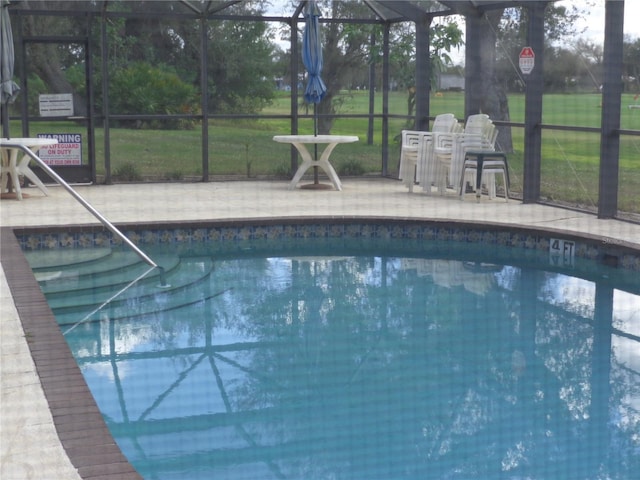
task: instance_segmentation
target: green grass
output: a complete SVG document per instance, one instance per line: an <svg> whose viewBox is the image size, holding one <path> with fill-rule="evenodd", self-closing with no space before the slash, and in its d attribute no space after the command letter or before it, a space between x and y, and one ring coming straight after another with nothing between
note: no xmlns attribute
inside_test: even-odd
<svg viewBox="0 0 640 480"><path fill-rule="evenodd" d="M272 142L273 135L288 133L291 129L289 119L262 119L254 120L214 120L209 125L209 174L214 175L259 176L280 175L290 170L290 146ZM168 180L195 179L202 177L201 129L191 130L143 130L111 128L111 173L132 168L146 179ZM541 194L544 198L580 207L594 208L597 204L600 142L599 134L550 130L543 130ZM341 145L333 152L332 161L337 171L352 173L381 173L381 120L375 120L373 142L367 145L368 120L359 118L337 119L331 133L359 135L361 142ZM599 127L602 113L599 94L545 95L543 107L543 124ZM640 137L623 136L621 141L619 204L621 210L640 214ZM444 93L430 97L430 114L450 112L462 119L464 108L464 93ZM514 152L509 159L512 172L513 190L522 192L523 133L521 128L512 127ZM86 162L86 128L69 122L35 122L30 125L32 135L39 133L82 133L84 139L84 157ZM368 112L369 99L368 92L344 92L339 114L362 114ZM394 140L403 128L409 128L411 122L403 119L391 119L389 123L390 142L389 173L398 170L399 146ZM621 125L623 129L640 130L640 110L626 108L636 102L630 94L622 98ZM511 121L524 123L524 95L510 95L509 102ZM405 115L407 108L405 92L391 92L389 110L391 114ZM290 98L280 95L263 114L289 115ZM102 129L96 129L97 173L104 175L104 139ZM299 133L313 133L313 120L300 118ZM376 96L376 113L381 113L381 94ZM301 106L299 114L313 113ZM18 123L12 125L12 131L21 131Z"/></svg>

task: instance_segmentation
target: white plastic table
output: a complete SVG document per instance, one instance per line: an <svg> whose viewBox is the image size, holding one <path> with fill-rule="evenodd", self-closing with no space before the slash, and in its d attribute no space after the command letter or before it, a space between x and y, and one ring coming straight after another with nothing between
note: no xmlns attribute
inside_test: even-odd
<svg viewBox="0 0 640 480"><path fill-rule="evenodd" d="M294 189L297 184L308 169L312 167L319 167L326 173L337 190L342 190L340 179L329 161L330 156L335 147L341 143L353 143L359 141L359 136L326 135L281 135L273 137L273 140L280 143L291 143L298 151L303 160L289 186L289 189ZM306 144L327 144L318 160L314 159L307 148Z"/></svg>
<svg viewBox="0 0 640 480"><path fill-rule="evenodd" d="M47 188L37 176L29 167L31 157L23 152L19 146L27 147L35 153L42 147L53 145L58 143L58 139L46 138L0 138L0 154L2 158L2 164L1 183L0 188L2 192L8 191L7 178L7 174L11 175L12 184L18 200L22 200L22 193L18 176L23 175L33 183L46 195L48 195ZM21 153L24 154L18 162L18 158Z"/></svg>

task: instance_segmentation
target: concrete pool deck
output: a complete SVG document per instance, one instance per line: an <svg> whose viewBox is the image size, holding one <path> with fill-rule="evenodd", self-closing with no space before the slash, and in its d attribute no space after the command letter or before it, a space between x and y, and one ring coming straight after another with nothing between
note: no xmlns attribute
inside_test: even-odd
<svg viewBox="0 0 640 480"><path fill-rule="evenodd" d="M603 241L623 245L640 250L640 225L616 220L599 220L594 215L536 204L523 205L520 201L484 200L478 204L472 196L463 202L455 196L429 196L419 193L408 193L400 182L387 179L372 178L368 179L345 179L342 192L331 190L288 190L286 181L237 181L202 183L143 184L76 187L77 191L109 220L116 224L264 218L363 217L451 220L522 226L571 234L601 237ZM0 420L0 479L83 478L71 463L62 446L28 346L29 336L24 331L6 278L4 260L0 273L0 371L1 375ZM29 196L22 201L4 200L0 203L0 220L2 227L56 226L98 224L97 220L62 188L52 187L48 198L35 189L25 189ZM124 475L94 472L93 478L128 478Z"/></svg>

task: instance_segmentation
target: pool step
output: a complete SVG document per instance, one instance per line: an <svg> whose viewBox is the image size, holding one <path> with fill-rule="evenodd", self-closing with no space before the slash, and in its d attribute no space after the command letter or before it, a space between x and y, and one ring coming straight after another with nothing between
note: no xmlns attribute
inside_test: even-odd
<svg viewBox="0 0 640 480"><path fill-rule="evenodd" d="M100 288L109 290L126 285L133 279L141 275L150 268L148 264L142 262L139 257L132 252L112 252L111 255L103 257L100 262L71 265L54 269L49 268L33 270L43 292L48 296L59 294L66 295L72 292L76 293L83 290L92 291L98 289L97 293L101 295ZM180 259L174 255L162 255L156 257L156 261L167 271L176 268ZM152 274L158 275L159 271Z"/></svg>
<svg viewBox="0 0 640 480"><path fill-rule="evenodd" d="M27 259L42 290L45 294L58 292L73 291L83 288L93 288L114 283L122 283L124 278L140 275L144 270L149 268L134 252L130 251L101 249L101 256L82 256L76 257L58 252L49 251L44 255L27 255ZM172 263L177 263L176 255L165 255L160 261L169 262L166 268L170 268ZM59 262L54 258L56 254L60 255Z"/></svg>
<svg viewBox="0 0 640 480"><path fill-rule="evenodd" d="M76 265L91 264L97 261L100 261L112 254L113 249L105 247L106 248L96 248L86 249L76 248L44 250L34 250L24 251L24 254L27 259L29 264L34 271L40 271L55 270L63 268L67 268Z"/></svg>
<svg viewBox="0 0 640 480"><path fill-rule="evenodd" d="M210 257L183 257L175 268L163 275L164 285L157 273L145 277L128 288L99 289L99 292L85 290L74 292L69 292L65 295L46 295L59 324L72 324L89 315L86 321L102 318L122 318L174 309L184 305L192 304L206 299L207 295L200 293L200 289L193 287L199 282L206 281L213 269L214 263ZM92 312L112 298L110 302L98 311Z"/></svg>

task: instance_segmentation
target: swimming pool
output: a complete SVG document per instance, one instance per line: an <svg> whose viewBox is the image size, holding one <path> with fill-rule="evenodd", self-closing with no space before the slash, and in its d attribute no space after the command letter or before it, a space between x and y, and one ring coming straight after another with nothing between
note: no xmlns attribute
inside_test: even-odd
<svg viewBox="0 0 640 480"><path fill-rule="evenodd" d="M403 225L283 226L156 233L148 248L168 266L170 288L158 289L158 278L136 283L99 311L91 312L140 273L127 254L108 247L50 258L40 250L31 255L39 278L66 336L109 427L128 458L147 478L211 478L468 478L627 478L639 465L638 281L634 271L620 271L580 257L555 258L548 239L519 234L519 241L535 248L504 248L508 238L499 232L434 228L418 230ZM118 270L129 270L111 289L103 283L110 274L88 274L107 257L111 263ZM606 258L578 245L581 255ZM22 245L35 244L27 236Z"/></svg>

